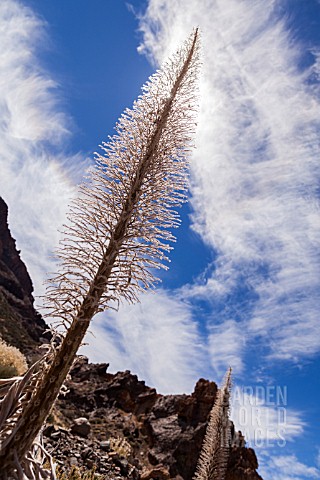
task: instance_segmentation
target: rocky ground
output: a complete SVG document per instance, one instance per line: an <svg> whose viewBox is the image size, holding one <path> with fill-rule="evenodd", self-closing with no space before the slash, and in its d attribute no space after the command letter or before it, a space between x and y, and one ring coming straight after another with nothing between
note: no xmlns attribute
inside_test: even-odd
<svg viewBox="0 0 320 480"><path fill-rule="evenodd" d="M64 466L73 465L90 467L95 464L98 473L125 477L129 479L167 479L172 478L190 480L193 476L206 427L206 423L217 392L216 384L203 379L198 380L192 395L160 395L128 371L111 374L107 372L108 364L89 364L87 358L79 357L72 370L66 384L69 390L67 394L60 398L50 419L52 423L45 431L45 440L49 449L53 450L55 458ZM259 479L256 469L258 465L254 450L245 447L244 439L240 434L233 431L234 445L231 449L227 480L242 479Z"/></svg>
<svg viewBox="0 0 320 480"><path fill-rule="evenodd" d="M79 356L66 383L69 392L59 398L43 432L45 444L63 470L73 465L90 469L95 466L97 472L107 479L163 480L167 479L188 480L192 478L201 447L209 414L215 399L217 388L216 383L200 379L191 395L161 395L128 371L112 374L107 372L108 364L89 364L86 358ZM32 282L16 248L7 224L7 206L0 197L0 334L4 340L20 349L31 361L39 355L39 346L49 338L45 332L46 324L33 307ZM252 449L246 448L244 440L239 433L233 432L233 444L231 448L226 480L262 480L256 471L258 465L255 453Z"/></svg>

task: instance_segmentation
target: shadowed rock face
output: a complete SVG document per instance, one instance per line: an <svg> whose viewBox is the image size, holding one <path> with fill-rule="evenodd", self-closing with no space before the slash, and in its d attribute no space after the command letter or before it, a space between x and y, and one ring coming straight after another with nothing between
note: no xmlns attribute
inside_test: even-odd
<svg viewBox="0 0 320 480"><path fill-rule="evenodd" d="M6 290L11 292L18 300L23 300L26 296L31 304L33 301L32 294L33 290L33 286L25 265L20 258L20 252L16 250L16 242L12 237L7 223L8 211L8 207L0 196L0 259L2 272L1 273L1 285L5 287Z"/></svg>
<svg viewBox="0 0 320 480"><path fill-rule="evenodd" d="M254 451L252 448L240 447L235 447L235 446L231 448L228 464L228 468L226 478L226 480L262 480L261 476L255 471L258 467L258 462Z"/></svg>
<svg viewBox="0 0 320 480"><path fill-rule="evenodd" d="M12 345L17 347L24 353L29 356L36 351L36 348L44 334L47 327L40 315L34 308L34 299L32 295L33 289L32 282L28 273L25 265L20 257L20 253L16 248L16 242L12 237L7 223L8 209L4 201L0 196L0 331L2 338Z"/></svg>
<svg viewBox="0 0 320 480"><path fill-rule="evenodd" d="M161 395L128 371L112 374L107 372L108 364L89 364L85 357L78 357L66 383L69 391L66 395L59 398L49 421L53 425L45 430L45 440L49 447L54 449L56 457L62 465L70 465L70 460L91 468L94 461L99 463L97 471L103 473L117 471L120 477L136 480L146 480L150 479L167 480L171 478L191 480L201 448L209 413L216 397L217 387L215 383L200 378L191 395ZM7 224L8 209L4 201L0 197L0 336L10 344L18 347L30 360L39 354L38 347L44 340L44 332L47 326L33 306L32 283L26 268L19 255ZM256 471L258 464L254 451L243 446L231 448L226 480L262 480ZM123 459L112 452L107 453L106 449L110 439L120 438L130 444L131 452L127 459ZM88 437L84 439L80 436L76 419L87 426Z"/></svg>

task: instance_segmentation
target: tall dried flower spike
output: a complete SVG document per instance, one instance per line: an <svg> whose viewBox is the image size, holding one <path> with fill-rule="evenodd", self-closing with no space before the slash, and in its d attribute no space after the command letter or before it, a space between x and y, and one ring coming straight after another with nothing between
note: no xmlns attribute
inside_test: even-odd
<svg viewBox="0 0 320 480"><path fill-rule="evenodd" d="M190 150L195 127L195 113L197 109L197 75L199 67L199 43L197 29L164 67L152 76L143 88L143 93L134 104L132 110L126 109L116 126L116 135L102 145L103 155L97 153L97 166L90 174L88 183L81 186L79 198L72 204L64 239L57 254L60 262L59 273L50 279L46 299L46 305L50 315L65 326L65 333L59 346L55 349L54 345L38 370L37 381L26 393L27 401L18 402L0 431L0 466L5 479L8 472L20 479L30 466L28 462L34 443L57 396L76 355L93 316L100 311L113 306L123 298L129 301L137 300L138 293L154 284L155 279L149 268L161 268L170 248L166 242L175 240L169 230L179 224L178 214L174 209L186 200L187 178L187 156ZM38 470L37 478L45 478L45 470ZM20 390L26 392L26 388L23 383Z"/></svg>
<svg viewBox="0 0 320 480"><path fill-rule="evenodd" d="M196 470L193 480L224 480L225 478L230 448L231 436L229 416L231 384L231 367L226 374L223 386L218 392L214 405L211 411L207 428Z"/></svg>
<svg viewBox="0 0 320 480"><path fill-rule="evenodd" d="M65 238L58 253L61 264L60 272L51 279L51 285L47 291L47 302L51 315L64 320L68 326L76 317L86 319L98 311L110 307L110 301L118 301L122 296L130 301L136 301L138 292L153 284L155 279L149 269L163 267L167 252L171 247L166 243L174 239L169 230L179 224L178 214L172 209L185 201L187 169L186 155L189 151L194 131L194 115L196 107L195 91L198 65L197 31L181 50L143 86L143 94L134 104L132 109L126 109L116 126L117 134L101 146L106 155L96 154L97 168L90 174L90 181L81 187L81 196L73 203L69 217L70 224L65 233Z"/></svg>

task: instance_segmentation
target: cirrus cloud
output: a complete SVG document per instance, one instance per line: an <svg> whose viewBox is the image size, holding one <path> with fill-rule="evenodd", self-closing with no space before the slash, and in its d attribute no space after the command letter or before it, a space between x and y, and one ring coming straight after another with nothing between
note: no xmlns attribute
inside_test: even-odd
<svg viewBox="0 0 320 480"><path fill-rule="evenodd" d="M319 311L319 246L320 230L318 189L319 171L318 155L319 111L318 84L310 81L318 70L316 53L314 65L302 71L298 66L302 53L298 44L293 43L284 19L280 15L280 2L273 0L261 3L254 0L207 0L203 2L158 0L150 0L145 14L139 22L145 38L141 50L160 63L180 40L185 37L195 25L199 25L202 34L203 50L203 73L201 85L201 107L198 127L197 148L192 164L192 185L193 227L217 255L213 273L190 287L190 295L193 299L199 292L214 303L216 298L238 304L243 313L232 319L222 311L215 321L227 328L231 321L238 321L246 342L261 341L269 350L268 358L294 360L320 352ZM250 313L243 305L244 288L250 302Z"/></svg>
<svg viewBox="0 0 320 480"><path fill-rule="evenodd" d="M2 47L0 54L0 166L0 194L9 205L9 223L21 254L31 274L37 295L43 294L43 284L47 271L55 267L50 256L59 239L58 229L64 221L68 203L74 194L74 186L71 178L78 178L79 163L84 168L84 158L80 155L69 156L63 154L63 147L70 135L70 120L59 103L58 85L41 66L39 59L39 46L49 45L44 22L39 19L32 10L20 2L12 0L3 0L0 5L0 42Z"/></svg>

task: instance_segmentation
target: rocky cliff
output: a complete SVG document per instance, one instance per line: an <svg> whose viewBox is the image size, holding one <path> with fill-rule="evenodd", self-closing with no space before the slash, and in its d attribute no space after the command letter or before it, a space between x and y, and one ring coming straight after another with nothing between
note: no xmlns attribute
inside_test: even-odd
<svg viewBox="0 0 320 480"><path fill-rule="evenodd" d="M217 392L217 384L200 378L191 395L161 395L128 371L112 374L107 371L108 364L90 364L85 357L79 357L73 366L66 384L69 392L59 398L51 415L44 433L45 442L62 468L74 465L91 469L95 464L98 473L120 479L126 478L135 480L164 479L188 480L192 478L203 439L207 420ZM33 307L32 283L9 231L7 220L7 206L0 197L0 335L9 343L19 348L30 359L39 354L38 346L43 342L46 324ZM258 464L254 451L246 447L238 434L233 432L235 443L231 449L226 480L262 480L257 472Z"/></svg>
<svg viewBox="0 0 320 480"><path fill-rule="evenodd" d="M12 237L7 223L8 209L4 201L0 196L0 333L2 338L10 344L19 348L23 353L29 357L33 355L37 350L37 346L42 343L43 336L49 336L44 333L47 327L41 316L34 308L34 299L32 295L33 289L32 282L28 273L25 265L20 257L20 252L16 250L16 245L15 241Z"/></svg>

